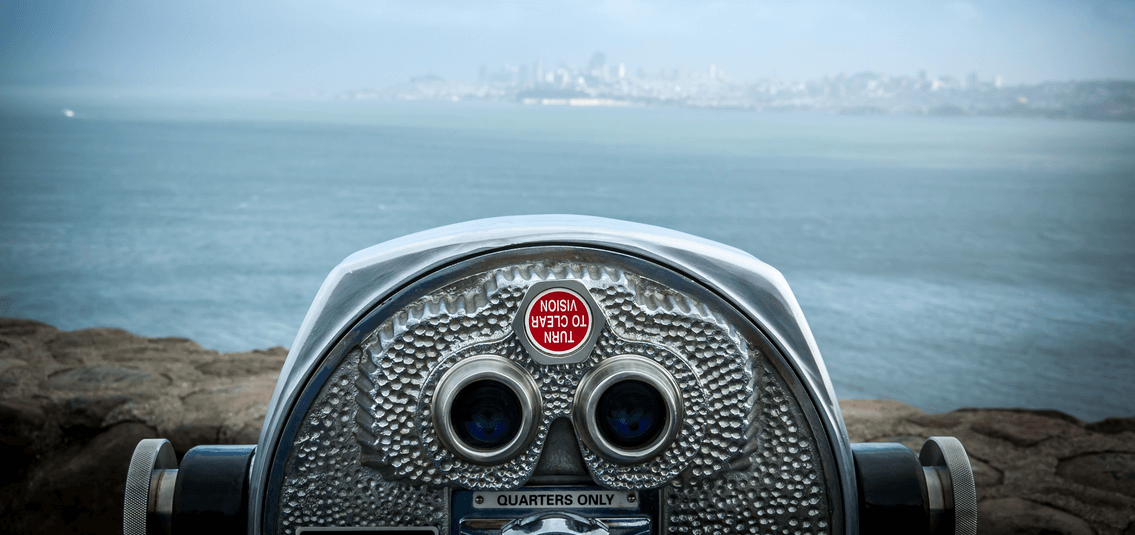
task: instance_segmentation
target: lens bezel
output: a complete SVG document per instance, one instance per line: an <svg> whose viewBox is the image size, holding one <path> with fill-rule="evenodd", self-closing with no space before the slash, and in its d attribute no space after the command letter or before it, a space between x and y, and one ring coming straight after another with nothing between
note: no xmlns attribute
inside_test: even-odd
<svg viewBox="0 0 1135 535"><path fill-rule="evenodd" d="M477 464L498 464L514 458L527 448L536 435L538 420L543 411L537 384L530 374L516 363L504 357L496 355L478 355L460 361L443 374L435 390L432 405L432 420L439 440L443 446L459 458ZM521 419L517 433L509 442L496 449L484 449L471 446L462 440L454 427L451 412L454 399L468 385L483 380L499 382L514 393L520 404Z"/></svg>
<svg viewBox="0 0 1135 535"><path fill-rule="evenodd" d="M587 447L609 461L622 464L632 464L648 460L662 453L673 441L681 428L684 414L682 401L676 380L666 369L653 360L637 355L620 355L606 359L585 375L576 391L574 403L573 421L581 439ZM604 437L596 417L596 412L600 398L611 387L625 380L637 380L652 386L661 396L666 406L666 423L654 441L640 448L626 448L615 445Z"/></svg>

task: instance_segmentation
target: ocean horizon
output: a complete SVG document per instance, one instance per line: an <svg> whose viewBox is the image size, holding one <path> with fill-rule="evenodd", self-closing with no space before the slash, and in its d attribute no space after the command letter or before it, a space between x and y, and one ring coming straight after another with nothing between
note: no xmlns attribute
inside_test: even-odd
<svg viewBox="0 0 1135 535"><path fill-rule="evenodd" d="M851 116L652 107L567 107L478 102L311 101L203 98L169 99L0 94L0 315L37 320L68 330L115 326L143 336L181 336L222 352L290 345L322 280L341 259L364 247L437 226L493 216L546 213L594 215L663 226L738 247L782 271L802 306L840 398L896 399L933 413L964 407L1016 407L1060 410L1086 420L1135 414L1135 276L1135 123L964 117Z"/></svg>

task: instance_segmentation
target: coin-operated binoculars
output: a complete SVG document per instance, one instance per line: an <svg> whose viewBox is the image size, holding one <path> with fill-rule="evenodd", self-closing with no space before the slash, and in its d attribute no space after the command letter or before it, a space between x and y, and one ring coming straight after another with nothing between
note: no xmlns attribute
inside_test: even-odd
<svg viewBox="0 0 1135 535"><path fill-rule="evenodd" d="M798 304L780 273L738 249L661 228L591 217L543 216L489 219L435 229L378 245L349 256L329 275L304 321L275 388L258 445L200 446L189 451L178 465L166 440L144 440L134 452L126 490L125 533L291 534L567 534L614 535L680 533L976 533L976 497L971 468L961 443L950 437L930 437L917 457L901 444L851 444L827 372Z"/></svg>

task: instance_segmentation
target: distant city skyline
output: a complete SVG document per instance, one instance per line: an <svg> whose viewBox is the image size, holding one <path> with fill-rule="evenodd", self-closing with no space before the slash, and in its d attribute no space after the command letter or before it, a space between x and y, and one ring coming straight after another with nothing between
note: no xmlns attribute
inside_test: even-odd
<svg viewBox="0 0 1135 535"><path fill-rule="evenodd" d="M1009 85L1001 74L979 73L971 70L963 75L956 73L930 73L924 68L912 73L896 73L866 70L854 72L843 71L826 73L810 78L786 78L774 76L767 76L751 79L736 79L715 63L704 65L673 65L650 69L642 65L634 67L619 61L607 62L607 54L600 50L591 54L591 59L585 64L571 64L564 62L552 65L539 58L527 63L481 63L475 82L483 83L504 82L523 85L527 83L554 83L553 76L558 72L566 70L584 72L589 75L610 78L639 77L678 78L687 76L698 77L702 75L711 79L727 80L742 83L750 83L770 80L787 82L796 81L802 82L811 80L862 75L866 74L893 77L913 77L928 81L938 80L950 85L958 84L963 87L974 86L981 82L987 82L997 87ZM432 72L425 72L410 79L435 76L446 79ZM1040 83L1065 80L1041 80Z"/></svg>
<svg viewBox="0 0 1135 535"><path fill-rule="evenodd" d="M427 73L450 79L477 81L481 65L529 65L541 58L546 66L586 65L594 51L604 51L609 65L621 64L631 73L677 68L725 71L733 80L805 80L864 72L966 79L973 73L988 81L999 75L1005 84L1033 84L1046 81L1135 79L1135 2L1120 0L1056 1L1038 4L1021 0L917 2L890 0L847 5L830 0L777 3L681 2L658 5L632 0L573 1L565 4L444 2L426 7L389 1L340 0L316 6L292 0L269 3L233 3L209 0L182 6L134 1L93 3L0 1L0 85L81 85L260 92L283 91L331 91L394 85Z"/></svg>
<svg viewBox="0 0 1135 535"><path fill-rule="evenodd" d="M998 75L988 80L973 72L964 77L930 76L924 71L915 76L865 72L848 75L844 73L807 80L774 80L739 81L729 78L712 63L703 71L680 68L630 73L624 64L608 64L606 54L596 51L586 65L545 66L542 61L521 65L481 66L476 81L454 80L429 74L381 89L363 88L351 91L304 93L274 92L274 98L353 100L384 100L497 101L549 106L644 106L655 105L757 111L811 111L856 115L906 114L913 115L1043 117L1061 119L1135 121L1135 80L1080 81L1009 85Z"/></svg>

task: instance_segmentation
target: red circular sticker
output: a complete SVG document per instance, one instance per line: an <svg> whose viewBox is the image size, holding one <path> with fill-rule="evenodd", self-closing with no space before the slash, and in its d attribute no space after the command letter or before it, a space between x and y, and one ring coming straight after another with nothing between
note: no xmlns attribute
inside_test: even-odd
<svg viewBox="0 0 1135 535"><path fill-rule="evenodd" d="M530 302L525 313L525 327L529 340L540 350L551 355L560 355L572 352L584 344L590 333L592 322L591 312L585 300L575 292L564 288L551 288L540 293Z"/></svg>

